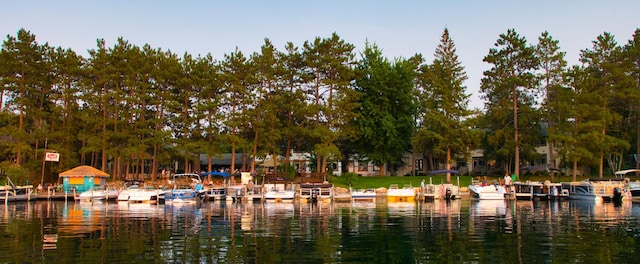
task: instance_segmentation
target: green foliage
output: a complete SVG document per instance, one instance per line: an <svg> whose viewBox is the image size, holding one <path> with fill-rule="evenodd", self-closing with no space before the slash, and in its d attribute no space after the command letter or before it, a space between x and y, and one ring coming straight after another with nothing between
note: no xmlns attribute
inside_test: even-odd
<svg viewBox="0 0 640 264"><path fill-rule="evenodd" d="M506 34L501 34L495 44L496 48L490 49L489 54L482 60L492 65L490 70L484 72L484 76L481 85L481 91L485 100L485 108L486 112L481 126L488 131L486 144L483 144L484 153L498 161L504 161L507 165L512 164L520 165L520 151L529 152L522 156L533 156L533 151L539 143L541 128L539 124L539 114L535 107L534 93L537 87L537 80L533 72L538 68L539 59L535 56L535 48L529 45L525 37L521 37L514 29L509 29Z"/></svg>
<svg viewBox="0 0 640 264"><path fill-rule="evenodd" d="M356 142L357 150L371 160L382 163L387 162L391 165L402 165L402 155L410 149L410 138L414 130L414 115L416 111L413 101L413 83L416 73L416 65L409 60L397 59L393 64L384 58L380 49L376 46L367 44L362 55L362 59L358 65L359 77L356 81L355 90L358 94L358 106L355 110L357 118L353 119L352 123L358 134Z"/></svg>
<svg viewBox="0 0 640 264"><path fill-rule="evenodd" d="M458 58L453 40L449 37L449 31L445 28L440 43L436 49L433 63L422 67L420 75L418 79L421 86L418 92L417 100L419 105L418 122L419 126L413 138L415 149L419 152L426 152L448 164L452 163L452 158L456 156L468 157L470 149L474 149L478 146L480 131L473 129L471 116L473 112L468 109L469 96L463 83L468 79L465 70Z"/></svg>
<svg viewBox="0 0 640 264"><path fill-rule="evenodd" d="M290 164L280 164L282 165L278 165L278 170L279 172L283 172L285 173L287 178L293 180L296 176L297 172L295 166L294 166Z"/></svg>
<svg viewBox="0 0 640 264"><path fill-rule="evenodd" d="M24 185L28 182L33 185L34 179L30 175L30 171L27 167L17 166L7 161L2 161L0 164L0 168L2 168L3 176L10 178L13 183L17 185ZM4 180L4 184L8 184L8 180Z"/></svg>
<svg viewBox="0 0 640 264"><path fill-rule="evenodd" d="M359 175L355 173L351 172L346 172L348 173L344 173L339 177L343 177L344 178L344 182L350 186L354 186L354 184L358 181L359 177Z"/></svg>
<svg viewBox="0 0 640 264"><path fill-rule="evenodd" d="M47 166L45 179L76 165L89 164L108 170L116 179L143 166L148 173L179 159L181 166L199 167L201 152L212 158L227 150L240 151L255 156L270 154L283 156L294 151L315 155L313 171L326 171L327 163L360 154L370 160L400 167L402 154L411 150L425 153L439 161L451 156L462 156L482 141L485 158L514 165L517 161L516 146L523 163L534 162L539 158L535 149L544 138L542 123L548 122L548 136L563 166L574 164L603 167L606 159L613 170L638 144L640 85L639 31L621 48L609 32L597 37L592 48L582 50L581 65L567 68L558 42L545 32L538 38L539 44L532 46L512 29L501 35L484 60L493 66L484 75L481 88L485 101L485 113L467 110L466 73L446 28L430 65L424 65L421 56L389 61L377 46L367 44L359 60L355 60L354 46L337 35L306 41L300 49L289 42L281 53L267 38L261 50L248 57L236 49L217 62L210 54L196 56L186 53L182 56L147 45L137 46L120 37L110 46L100 38L86 59L71 50L38 43L32 33L21 28L15 36L7 36L0 52L0 84L3 104L0 113L0 160L30 171L23 177L39 178L43 148L61 152L62 162ZM513 139L517 128L519 140Z"/></svg>

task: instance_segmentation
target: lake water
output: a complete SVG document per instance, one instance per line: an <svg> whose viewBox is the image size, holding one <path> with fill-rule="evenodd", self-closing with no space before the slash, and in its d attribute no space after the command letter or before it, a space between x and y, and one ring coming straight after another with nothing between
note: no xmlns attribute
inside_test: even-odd
<svg viewBox="0 0 640 264"><path fill-rule="evenodd" d="M0 204L0 262L5 263L640 263L640 204L626 202L622 204L566 201L508 201L504 202L456 200L451 202L439 201L420 203L321 203L316 204L296 203L241 203L209 202L198 205L133 204L112 202L65 202L61 201Z"/></svg>

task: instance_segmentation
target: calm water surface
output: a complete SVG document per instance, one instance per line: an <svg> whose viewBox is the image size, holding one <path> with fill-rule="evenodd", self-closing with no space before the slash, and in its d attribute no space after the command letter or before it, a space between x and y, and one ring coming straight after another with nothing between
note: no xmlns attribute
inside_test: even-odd
<svg viewBox="0 0 640 264"><path fill-rule="evenodd" d="M439 201L423 203L330 203L308 204L303 203L279 204L210 202L199 205L134 204L110 202L64 202L60 201L0 204L0 262L5 263L640 263L640 204L626 202L622 204L564 201L539 202L523 201L479 201L458 200L450 202Z"/></svg>

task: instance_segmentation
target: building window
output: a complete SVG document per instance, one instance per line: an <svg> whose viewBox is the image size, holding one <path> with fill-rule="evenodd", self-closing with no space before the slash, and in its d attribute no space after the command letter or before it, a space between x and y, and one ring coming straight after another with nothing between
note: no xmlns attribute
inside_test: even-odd
<svg viewBox="0 0 640 264"><path fill-rule="evenodd" d="M547 164L547 155L545 154L541 155L540 156L539 161L541 162L538 164L543 165Z"/></svg>
<svg viewBox="0 0 640 264"><path fill-rule="evenodd" d="M416 159L415 162L415 170L420 171L422 171L424 166L424 160L422 159Z"/></svg>
<svg viewBox="0 0 640 264"><path fill-rule="evenodd" d="M547 144L547 137L543 137L539 144L539 146L546 146Z"/></svg>
<svg viewBox="0 0 640 264"><path fill-rule="evenodd" d="M360 160L358 162L358 171L368 171L367 164L368 166L367 162Z"/></svg>
<svg viewBox="0 0 640 264"><path fill-rule="evenodd" d="M379 162L375 162L373 165L373 171L380 171L380 164Z"/></svg>

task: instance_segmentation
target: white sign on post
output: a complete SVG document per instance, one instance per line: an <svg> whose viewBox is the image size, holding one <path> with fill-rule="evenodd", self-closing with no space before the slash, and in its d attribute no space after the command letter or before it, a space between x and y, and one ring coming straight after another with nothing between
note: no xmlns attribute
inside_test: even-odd
<svg viewBox="0 0 640 264"><path fill-rule="evenodd" d="M58 153L49 152L45 153L45 161L59 162L60 154Z"/></svg>

